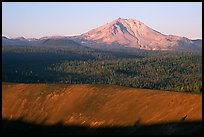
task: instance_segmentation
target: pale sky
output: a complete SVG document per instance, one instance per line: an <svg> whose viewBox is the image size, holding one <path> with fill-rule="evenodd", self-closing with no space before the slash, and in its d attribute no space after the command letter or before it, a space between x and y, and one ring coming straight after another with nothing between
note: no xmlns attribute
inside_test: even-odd
<svg viewBox="0 0 204 137"><path fill-rule="evenodd" d="M202 38L202 3L200 2L141 2L58 2L60 3L54 2L15 2L2 2L2 35L6 36L10 38L16 37L35 38L39 38L45 36L54 36L52 35L69 36L78 35L100 26L106 23L116 19L120 17L125 19L132 18L139 20L147 25L152 28L164 34L169 34L173 35L182 36L192 39Z"/></svg>

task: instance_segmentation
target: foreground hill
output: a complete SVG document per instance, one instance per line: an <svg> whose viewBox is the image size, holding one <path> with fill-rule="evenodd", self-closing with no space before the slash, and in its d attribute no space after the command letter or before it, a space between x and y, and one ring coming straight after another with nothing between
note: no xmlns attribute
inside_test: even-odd
<svg viewBox="0 0 204 137"><path fill-rule="evenodd" d="M191 121L202 121L202 96L199 94L182 93L154 90L129 88L113 85L102 85L80 84L14 84L2 83L2 118L7 121L17 120L32 123L48 126L60 123L64 125L89 126L94 127L109 126L134 126L135 124L144 125L172 122ZM175 130L175 126L173 127L169 127L168 134L173 134ZM200 126L195 126L191 130L200 129ZM128 133L132 133L134 131L128 131ZM190 131L181 131L185 133Z"/></svg>

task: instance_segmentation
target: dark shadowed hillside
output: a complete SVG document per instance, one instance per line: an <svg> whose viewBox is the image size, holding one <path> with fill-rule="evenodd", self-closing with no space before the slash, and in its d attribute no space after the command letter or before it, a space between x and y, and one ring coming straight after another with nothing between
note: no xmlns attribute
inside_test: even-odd
<svg viewBox="0 0 204 137"><path fill-rule="evenodd" d="M200 121L184 122L178 122L162 123L147 125L141 125L137 123L133 126L118 126L92 127L87 126L71 125L64 125L61 123L56 123L58 124L47 126L49 125L43 125L26 122L25 122L18 120L11 121L7 120L3 120L3 124L2 133L4 135L201 135L202 133L202 122Z"/></svg>

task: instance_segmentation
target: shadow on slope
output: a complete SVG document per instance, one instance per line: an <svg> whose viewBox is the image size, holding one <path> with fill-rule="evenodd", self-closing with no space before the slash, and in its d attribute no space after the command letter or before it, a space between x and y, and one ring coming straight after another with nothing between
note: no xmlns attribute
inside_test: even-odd
<svg viewBox="0 0 204 137"><path fill-rule="evenodd" d="M161 123L150 125L141 125L137 123L133 126L129 126L121 127L123 126L102 127L92 127L76 125L63 125L62 123L58 123L54 125L44 125L32 123L24 122L20 120L2 120L2 134L5 135L50 135L77 135L82 134L91 135L106 135L111 134L109 135L126 134L156 134L160 135L181 134L202 134L202 121L183 122L179 122Z"/></svg>

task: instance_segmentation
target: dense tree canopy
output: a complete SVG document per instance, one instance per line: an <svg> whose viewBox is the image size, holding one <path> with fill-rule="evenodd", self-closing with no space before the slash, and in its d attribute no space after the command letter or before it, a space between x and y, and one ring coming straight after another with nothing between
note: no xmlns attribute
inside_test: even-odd
<svg viewBox="0 0 204 137"><path fill-rule="evenodd" d="M134 49L101 49L101 50L82 47L52 46L46 45L48 46L3 46L3 81L13 82L34 83L95 83L114 84L132 87L142 88L157 89L190 92L200 92L202 88L202 52L187 52L165 51L149 51Z"/></svg>

